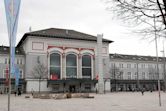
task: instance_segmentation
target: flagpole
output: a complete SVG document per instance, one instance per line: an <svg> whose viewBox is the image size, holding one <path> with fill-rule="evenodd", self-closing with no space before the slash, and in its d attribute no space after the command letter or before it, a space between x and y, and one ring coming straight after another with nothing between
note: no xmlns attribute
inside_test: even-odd
<svg viewBox="0 0 166 111"><path fill-rule="evenodd" d="M10 54L10 59L8 60L10 60L9 73L10 71L9 76L9 82L8 87L9 85L8 90L9 90L8 93L8 111L10 111L10 102L11 88L11 79L12 65L12 58L11 60L12 56L11 58L12 52L12 47L11 49L12 43L13 42L15 41L12 41L13 34L12 33L13 29L12 31L13 25L13 19L14 11L13 13L14 9L13 10L14 6L14 2L15 1L11 0L11 13L12 17L10 23L10 41L9 39L10 47L10 52L9 56Z"/></svg>

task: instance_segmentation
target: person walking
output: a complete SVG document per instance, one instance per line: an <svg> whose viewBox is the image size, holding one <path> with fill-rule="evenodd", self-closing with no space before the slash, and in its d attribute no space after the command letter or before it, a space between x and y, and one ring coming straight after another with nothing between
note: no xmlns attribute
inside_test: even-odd
<svg viewBox="0 0 166 111"><path fill-rule="evenodd" d="M143 87L141 91L143 97L144 94L144 89Z"/></svg>

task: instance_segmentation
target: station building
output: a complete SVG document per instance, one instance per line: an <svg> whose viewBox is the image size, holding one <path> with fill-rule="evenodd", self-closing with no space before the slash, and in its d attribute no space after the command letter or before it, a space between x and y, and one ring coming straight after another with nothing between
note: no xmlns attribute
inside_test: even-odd
<svg viewBox="0 0 166 111"><path fill-rule="evenodd" d="M16 47L16 55L15 64L19 66L20 72L20 79L19 86L23 92L28 92L34 91L49 92L91 92L96 90L96 86L98 74L98 68L97 62L98 64L97 41L97 36L90 35L73 30L52 28L48 28L50 29L45 29L37 31L28 32L24 34L22 38L19 42ZM0 49L0 90L4 93L7 91L6 76L8 72L9 62L9 47L1 46ZM102 39L102 44L103 74L104 78L109 76L109 45L113 41L105 39ZM12 76L12 90L14 90L15 79ZM41 72L41 75L36 74L34 73Z"/></svg>

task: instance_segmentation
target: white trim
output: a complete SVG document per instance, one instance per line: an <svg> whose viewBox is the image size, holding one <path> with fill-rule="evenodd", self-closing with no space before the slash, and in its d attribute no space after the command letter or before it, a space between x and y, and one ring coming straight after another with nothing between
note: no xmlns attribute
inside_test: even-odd
<svg viewBox="0 0 166 111"><path fill-rule="evenodd" d="M71 52L78 54L79 54L79 51L75 49L72 48L64 50L64 53L68 54L66 53L73 53Z"/></svg>
<svg viewBox="0 0 166 111"><path fill-rule="evenodd" d="M53 47L55 48L51 48L47 50L49 53L58 52L63 53L63 50L61 48Z"/></svg>
<svg viewBox="0 0 166 111"><path fill-rule="evenodd" d="M85 55L89 54L94 55L94 52L91 50L83 50L79 53L82 54L87 54Z"/></svg>

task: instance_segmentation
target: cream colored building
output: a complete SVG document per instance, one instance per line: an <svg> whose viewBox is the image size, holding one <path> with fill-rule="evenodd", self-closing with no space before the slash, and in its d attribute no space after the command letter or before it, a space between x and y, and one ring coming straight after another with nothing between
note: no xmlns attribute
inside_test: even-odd
<svg viewBox="0 0 166 111"><path fill-rule="evenodd" d="M95 91L97 82L96 77L98 73L97 56L98 58L97 47L97 36L94 36L73 30L63 29L52 28L36 31L25 33L21 40L19 42L17 46L18 49L23 49L22 56L23 56L22 60L24 64L22 69L23 71L23 78L25 82L24 89L27 92L35 91L48 92L88 92ZM104 76L108 75L109 73L109 45L112 41L103 39L102 46L102 51L103 63L104 73L103 71ZM39 64L43 64L43 69L47 69L46 75L40 75L36 76L34 73L34 68L39 66ZM10 53L5 54L8 56ZM3 80L6 78L4 78L1 76ZM18 56L17 54L16 52L16 56Z"/></svg>
<svg viewBox="0 0 166 111"><path fill-rule="evenodd" d="M123 54L110 54L110 62L109 66L110 72L109 70L111 77L111 81L112 91L119 90L123 90L128 91L141 89L143 88L147 90L157 90L158 88L157 82L158 78L158 74L160 79L161 89L164 89L164 81L163 83L164 77L164 61L165 61L163 57L159 57L158 59L159 61L158 66L159 70L159 74L157 72L157 59L156 57L148 56L127 55Z"/></svg>

